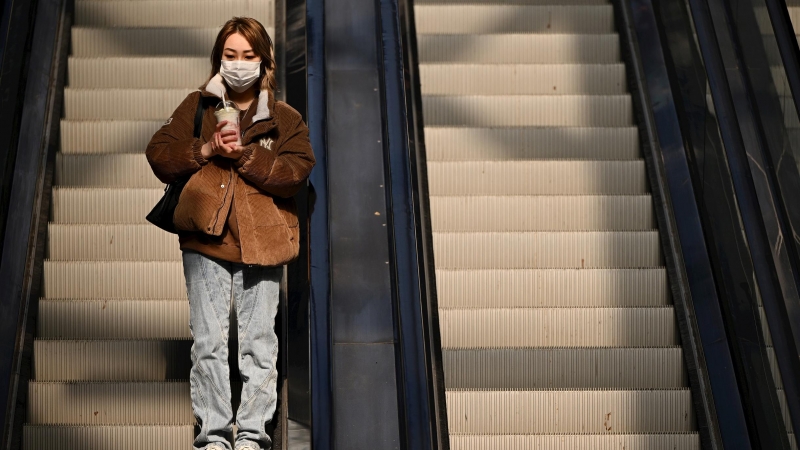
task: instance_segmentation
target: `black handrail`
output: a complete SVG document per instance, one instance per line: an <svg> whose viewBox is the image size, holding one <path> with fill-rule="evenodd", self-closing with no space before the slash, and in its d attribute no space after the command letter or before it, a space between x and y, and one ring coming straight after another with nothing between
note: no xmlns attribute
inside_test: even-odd
<svg viewBox="0 0 800 450"><path fill-rule="evenodd" d="M440 450L450 450L449 439L443 366L433 246L433 236L431 223L422 102L414 9L414 0L399 0L399 12L403 44L403 59L408 141L408 156L411 166L411 176L413 203L413 211L416 219L417 251L419 259L420 296L423 304L422 312L424 342L427 365L426 370L429 386L430 424L432 448Z"/></svg>
<svg viewBox="0 0 800 450"><path fill-rule="evenodd" d="M651 0L623 0L615 3L625 59L638 120L644 130L640 135L667 268L696 410L702 445L705 449L736 448L749 448L749 439L742 403L734 373L731 352L726 339L724 321L718 299L709 255L691 177L684 139L679 120L680 113L674 97L656 17Z"/></svg>
<svg viewBox="0 0 800 450"><path fill-rule="evenodd" d="M309 210L310 284L309 310L310 330L310 367L312 448L316 450L327 450L333 448L333 398L331 374L331 350L330 304L331 292L330 241L328 213L327 116L327 98L325 52L325 0L306 0L307 102L307 118L311 142L316 158L316 165L310 176Z"/></svg>
<svg viewBox="0 0 800 450"><path fill-rule="evenodd" d="M753 263L753 267L765 309L781 301L781 291L762 219L755 188L748 166L748 150L761 149L751 112L753 107L749 102L741 73L733 69L741 63L736 60L723 3L715 0L689 0L692 16L696 25L697 39L703 56L713 101L718 119L726 157ZM734 321L729 328L729 333L737 337L744 366L739 372L741 389L747 393L753 445L771 449L790 448L766 351L760 323L753 327L738 327L734 325L757 315L756 296L736 297L732 296L728 299L736 302L728 305L729 313Z"/></svg>
<svg viewBox="0 0 800 450"><path fill-rule="evenodd" d="M0 280L2 287L0 326L0 401L4 406L1 414L4 428L3 448L18 447L25 415L16 410L19 404L25 404L27 386L24 382L28 377L30 352L36 306L40 290L48 215L52 169L59 142L60 121L68 52L68 37L72 19L73 3L69 0L38 0L30 53L36 57L30 57L24 94L24 102L19 128L16 159L14 163L11 195L0 263Z"/></svg>

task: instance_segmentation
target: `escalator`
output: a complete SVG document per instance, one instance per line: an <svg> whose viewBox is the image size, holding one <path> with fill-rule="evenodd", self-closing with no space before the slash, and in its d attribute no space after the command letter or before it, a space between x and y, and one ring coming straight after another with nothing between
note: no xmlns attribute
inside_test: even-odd
<svg viewBox="0 0 800 450"><path fill-rule="evenodd" d="M239 0L213 1L180 1L150 0L142 2L79 0L75 2L60 141L55 163L51 213L47 231L47 247L33 356L34 373L30 382L22 449L153 448L182 450L192 447L195 424L189 397L189 380L191 336L188 324L188 306L177 238L145 222L145 215L163 194L163 184L155 178L143 154L149 139L187 94L201 86L210 68L208 56L221 23L233 15L247 15L260 20L274 37L274 3Z"/></svg>
<svg viewBox="0 0 800 450"><path fill-rule="evenodd" d="M18 313L37 326L31 343L21 336L15 355L32 354L32 373L16 399L22 449L189 449L197 428L189 400L190 346L187 299L176 237L152 227L143 217L164 192L141 154L149 139L184 96L202 84L209 69L208 54L222 18L241 14L258 18L276 40L278 66L286 65L287 89L306 117L318 163L300 199L301 259L289 271L283 323L292 322L289 369L299 374L289 388L317 449L509 450L516 449L797 449L791 413L797 409L796 296L798 243L782 244L800 216L787 200L796 180L763 155L781 148L779 134L795 149L800 137L790 54L775 44L776 16L756 0L716 9L721 0L652 1L648 0L381 0L303 1L77 0L65 9L71 39L56 148L40 177L52 177L52 195L44 182L46 224L38 228L45 255L28 248L30 271L42 265L41 293ZM234 408L239 383L231 360ZM800 14L792 0L786 17ZM283 440L293 450L308 445Z"/></svg>
<svg viewBox="0 0 800 450"><path fill-rule="evenodd" d="M611 3L605 2L503 2L455 4L425 0L416 2L415 11L431 214L451 449L575 448L700 449L700 441L645 168Z"/></svg>

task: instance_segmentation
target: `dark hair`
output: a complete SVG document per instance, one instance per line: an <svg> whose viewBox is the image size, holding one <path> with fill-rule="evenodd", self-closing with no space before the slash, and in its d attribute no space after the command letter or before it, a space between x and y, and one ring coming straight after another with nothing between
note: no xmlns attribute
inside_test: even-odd
<svg viewBox="0 0 800 450"><path fill-rule="evenodd" d="M220 71L222 57L225 43L230 36L237 33L243 36L251 45L254 53L261 58L261 70L260 89L274 92L276 88L275 71L276 66L274 58L273 42L263 25L255 19L247 17L235 17L226 22L218 34L211 55L211 72L206 84Z"/></svg>

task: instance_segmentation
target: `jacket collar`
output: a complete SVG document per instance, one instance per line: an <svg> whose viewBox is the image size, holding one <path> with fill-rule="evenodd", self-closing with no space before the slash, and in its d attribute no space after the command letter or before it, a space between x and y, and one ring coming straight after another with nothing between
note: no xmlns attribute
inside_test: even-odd
<svg viewBox="0 0 800 450"><path fill-rule="evenodd" d="M257 102L256 111L252 119L252 123L272 118L271 111L273 110L275 101L274 96L269 90L265 91L261 91L254 101ZM202 95L207 97L211 96L216 97L221 101L226 90L221 74L216 74L207 84L200 89ZM264 92L268 93L266 102L260 100L261 96Z"/></svg>

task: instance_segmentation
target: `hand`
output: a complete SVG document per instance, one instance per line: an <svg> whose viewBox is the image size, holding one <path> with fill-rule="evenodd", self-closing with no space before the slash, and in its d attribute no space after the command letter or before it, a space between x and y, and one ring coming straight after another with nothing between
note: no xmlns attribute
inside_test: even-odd
<svg viewBox="0 0 800 450"><path fill-rule="evenodd" d="M215 132L211 140L204 144L201 150L201 154L207 159L216 155L232 159L238 159L242 154L243 150L236 142L238 139L236 130L221 130L229 121L221 121L216 126Z"/></svg>

